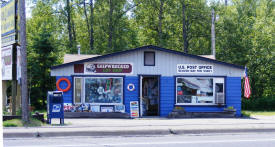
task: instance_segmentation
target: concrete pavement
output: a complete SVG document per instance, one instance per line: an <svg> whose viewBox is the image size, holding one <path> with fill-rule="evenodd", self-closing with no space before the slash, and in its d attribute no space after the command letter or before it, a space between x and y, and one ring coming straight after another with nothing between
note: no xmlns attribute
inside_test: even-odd
<svg viewBox="0 0 275 147"><path fill-rule="evenodd" d="M44 137L67 136L107 136L105 135L114 136L145 135L157 135L180 134L214 133L221 133L244 132L275 132L275 116L255 116L252 118L206 118L178 119L156 118L147 118L125 119L93 119L89 118L85 119L65 119L65 124L67 124L63 126L57 125L48 125L40 127L15 127L17 128L10 127L6 127L3 129L4 133L4 138L27 137ZM59 119L52 122L58 124Z"/></svg>

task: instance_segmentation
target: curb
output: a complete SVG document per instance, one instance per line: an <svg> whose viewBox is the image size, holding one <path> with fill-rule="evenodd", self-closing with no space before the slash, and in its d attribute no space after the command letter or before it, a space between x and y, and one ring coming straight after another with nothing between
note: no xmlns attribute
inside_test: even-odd
<svg viewBox="0 0 275 147"><path fill-rule="evenodd" d="M71 131L51 132L27 132L3 133L3 137L6 138L27 138L48 137L56 137L87 136L124 136L145 135L173 135L194 134L201 134L222 133L239 133L266 132L275 132L275 128L270 128L258 129L252 128L254 129L210 129L192 130L176 129L174 130L170 129L166 129L160 130L162 129L156 130L133 130L113 131Z"/></svg>

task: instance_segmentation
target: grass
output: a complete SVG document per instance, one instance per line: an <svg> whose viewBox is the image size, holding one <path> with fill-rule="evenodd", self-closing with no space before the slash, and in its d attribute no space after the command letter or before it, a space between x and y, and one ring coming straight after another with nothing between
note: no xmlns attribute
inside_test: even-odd
<svg viewBox="0 0 275 147"><path fill-rule="evenodd" d="M275 116L275 111L253 111L243 110L242 113L243 115L248 116L256 115L265 116Z"/></svg>
<svg viewBox="0 0 275 147"><path fill-rule="evenodd" d="M35 127L45 125L40 121L39 120L32 118L30 118L30 123L28 124L24 124L22 120L20 119L15 119L4 121L3 124L4 127L24 127L22 126L31 127Z"/></svg>
<svg viewBox="0 0 275 147"><path fill-rule="evenodd" d="M6 127L22 127L23 125L22 121L19 119L13 119L11 120L7 120L3 122L3 126Z"/></svg>

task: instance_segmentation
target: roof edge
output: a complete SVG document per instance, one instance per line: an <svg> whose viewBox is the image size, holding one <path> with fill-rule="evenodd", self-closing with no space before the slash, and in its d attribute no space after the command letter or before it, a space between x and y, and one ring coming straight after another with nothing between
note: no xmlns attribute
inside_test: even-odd
<svg viewBox="0 0 275 147"><path fill-rule="evenodd" d="M234 64L221 61L208 58L196 55L189 54L182 52L173 50L160 47L152 45L146 45L148 46L144 46L132 49L121 51L104 55L99 56L85 59L80 60L76 61L70 62L67 63L54 66L51 67L51 70L70 65L74 64L78 64L84 62L92 61L100 58L104 58L121 54L123 54L134 51L142 49L153 49L166 52L177 54L193 58L196 58L200 60L206 61L210 61L218 64L222 64L228 66L234 67L235 68L244 69L244 66Z"/></svg>

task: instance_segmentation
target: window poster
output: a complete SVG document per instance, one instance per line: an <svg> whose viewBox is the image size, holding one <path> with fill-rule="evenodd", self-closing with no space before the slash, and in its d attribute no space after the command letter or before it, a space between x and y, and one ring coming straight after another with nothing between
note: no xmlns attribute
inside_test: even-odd
<svg viewBox="0 0 275 147"><path fill-rule="evenodd" d="M100 106L98 105L92 105L91 108L91 112L100 112Z"/></svg>
<svg viewBox="0 0 275 147"><path fill-rule="evenodd" d="M90 78L85 78L85 103L112 103L121 104L123 101L123 78L119 77L88 77Z"/></svg>
<svg viewBox="0 0 275 147"><path fill-rule="evenodd" d="M125 105L115 105L115 112L120 112L124 113L125 111Z"/></svg>
<svg viewBox="0 0 275 147"><path fill-rule="evenodd" d="M130 109L131 117L135 118L133 117L139 117L139 105L138 101L130 101Z"/></svg>
<svg viewBox="0 0 275 147"><path fill-rule="evenodd" d="M101 111L102 112L114 112L114 106L102 106L100 107Z"/></svg>

